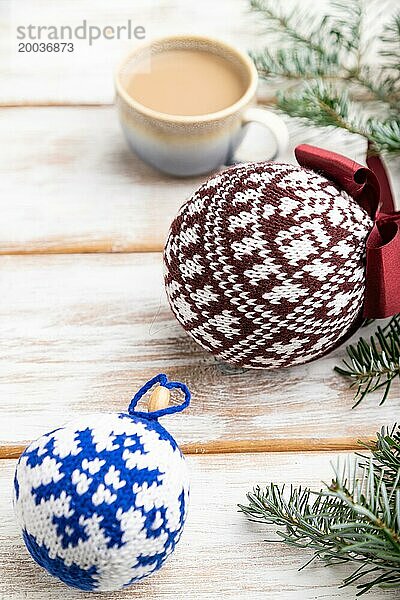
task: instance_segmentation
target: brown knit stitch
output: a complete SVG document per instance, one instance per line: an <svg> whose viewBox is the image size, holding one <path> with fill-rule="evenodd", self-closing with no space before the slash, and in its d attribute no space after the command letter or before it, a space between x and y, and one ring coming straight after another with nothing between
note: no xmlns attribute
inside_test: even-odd
<svg viewBox="0 0 400 600"><path fill-rule="evenodd" d="M164 252L166 290L173 311L187 332L199 343L223 361L246 367L270 369L304 363L328 352L352 331L359 319L364 296L365 242L373 224L364 210L349 196L324 177L309 170L287 164L254 163L232 167L212 177L199 188L182 208L172 224Z"/></svg>

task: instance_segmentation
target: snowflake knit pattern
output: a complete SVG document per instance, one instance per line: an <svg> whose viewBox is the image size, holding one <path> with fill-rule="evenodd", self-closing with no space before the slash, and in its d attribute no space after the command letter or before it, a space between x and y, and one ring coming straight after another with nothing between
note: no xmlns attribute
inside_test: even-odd
<svg viewBox="0 0 400 600"><path fill-rule="evenodd" d="M158 416L179 410L188 405L190 394L186 387L178 382L166 382L166 376L160 374L140 390L133 400L128 414L95 414L65 426L39 438L28 447L20 458L16 469L14 502L16 515L27 547L33 558L49 572L70 586L90 591L108 591L120 589L157 570L172 552L181 535L186 515L188 502L188 479L185 461L174 439L157 421ZM135 412L134 407L140 396L156 382L161 382L169 388L180 387L186 394L186 403L152 413Z"/></svg>
<svg viewBox="0 0 400 600"><path fill-rule="evenodd" d="M223 361L243 367L273 369L307 362L328 352L345 340L360 324L365 288L365 252L366 240L373 224L366 212L347 194L326 178L313 171L288 164L270 163L251 163L230 168L212 177L200 187L181 209L171 226L164 253L166 291L173 311L181 324L194 340Z"/></svg>

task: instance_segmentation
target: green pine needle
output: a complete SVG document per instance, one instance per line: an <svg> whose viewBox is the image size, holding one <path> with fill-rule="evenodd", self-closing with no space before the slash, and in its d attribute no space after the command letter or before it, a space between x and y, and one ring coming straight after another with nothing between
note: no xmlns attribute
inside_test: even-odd
<svg viewBox="0 0 400 600"><path fill-rule="evenodd" d="M277 94L278 108L289 115L309 121L318 126L339 127L367 138L376 152L400 157L400 13L394 15L384 27L379 37L380 45L378 51L382 60L380 69L367 64L364 53L374 40L368 38L363 24L368 3L364 0L331 0L331 14L318 18L303 9L300 4L295 9L287 10L285 3L278 3L271 0L250 0L250 7L260 18L267 43L264 49L250 53L261 76L267 79L276 78L289 81L289 91ZM358 102L360 91L372 102ZM279 40L279 46L273 42Z"/></svg>
<svg viewBox="0 0 400 600"><path fill-rule="evenodd" d="M238 506L249 520L277 527L278 540L295 547L314 551L312 558L304 566L317 558L328 564L345 563L354 563L356 569L344 580L344 585L357 583L359 591L357 595L361 595L377 585L388 588L400 588L400 428L396 426L391 431L383 429L375 441L363 446L372 452L372 458L363 457L354 462L349 461L341 468L338 462L332 482L317 492L307 488L291 486L289 490L271 483L264 488L258 486L247 494L247 504Z"/></svg>
<svg viewBox="0 0 400 600"><path fill-rule="evenodd" d="M332 85L321 82L313 82L305 85L300 92L288 94L282 93L278 93L278 107L284 112L294 117L310 120L316 125L350 128L348 121L349 105L349 100L347 92L343 91L339 93L335 91ZM358 132L358 128L352 126L350 130Z"/></svg>
<svg viewBox="0 0 400 600"><path fill-rule="evenodd" d="M400 377L400 315L395 315L384 328L378 326L374 334L367 340L361 337L356 344L347 345L346 351L348 356L343 361L343 366L334 368L339 374L350 379L350 388L355 389L354 401L356 406L365 398L367 394L382 389L381 405L387 398L394 380Z"/></svg>

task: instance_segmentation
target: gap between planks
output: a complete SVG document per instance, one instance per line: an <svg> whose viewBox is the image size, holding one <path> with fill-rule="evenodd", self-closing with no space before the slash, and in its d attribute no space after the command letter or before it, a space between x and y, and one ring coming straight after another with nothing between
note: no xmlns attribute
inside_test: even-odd
<svg viewBox="0 0 400 600"><path fill-rule="evenodd" d="M69 254L111 254L147 253L162 252L164 248L164 243L155 244L150 242L148 243L138 243L126 244L121 248L116 249L116 243L104 241L82 243L78 245L72 242L59 241L45 247L20 248L15 250L10 248L0 249L0 256L19 256L42 255Z"/></svg>
<svg viewBox="0 0 400 600"><path fill-rule="evenodd" d="M1 256L100 254L147 253L151 251L162 251L170 224L181 206L204 181L205 177L174 178L163 175L152 169L131 153L123 140L114 107L98 107L92 108L36 108L0 110L0 128L5 144L1 156L3 171L7 174L4 198L13 198L13 202L3 201L3 224L0 228L0 252ZM355 160L362 161L365 151L365 142L356 136L337 131L329 136L329 146L337 152L350 155ZM321 129L311 127L306 130L295 121L285 117L291 136L290 146L280 159L294 163L293 149L299 143L319 143ZM264 134L255 126L246 138L244 148L245 153L254 151L259 158L263 155ZM65 130L60 128L60 122L67 123ZM85 133L88 129L93 131L94 137ZM13 152L5 151L12 146Z"/></svg>
<svg viewBox="0 0 400 600"><path fill-rule="evenodd" d="M102 108L114 106L114 102L95 102L97 101L89 102L47 101L46 102L38 101L28 102L30 101L16 102L0 102L0 109L12 109L39 108L86 108Z"/></svg>
<svg viewBox="0 0 400 600"><path fill-rule="evenodd" d="M75 102L73 101L69 102L64 100L62 101L49 101L45 102L41 101L35 101L31 102L27 101L17 102L0 102L0 108L8 109L13 108L17 109L20 108L74 108L101 108L115 106L115 101L109 102ZM276 105L276 97L269 95L267 96L261 96L257 99L257 103L263 105Z"/></svg>
<svg viewBox="0 0 400 600"><path fill-rule="evenodd" d="M115 106L115 101L103 102L90 101L86 102L62 101L34 101L30 102L25 100L21 102L0 102L0 109L37 108L97 108L95 107L102 108ZM268 94L267 95L259 94L259 95L256 101L258 105L265 106L275 106L277 102L276 96ZM371 102L373 98L372 94L359 92L352 95L353 100L360 102Z"/></svg>
<svg viewBox="0 0 400 600"><path fill-rule="evenodd" d="M301 438L297 438L289 439L283 438L281 439L257 440L242 440L238 441L232 440L215 441L203 443L188 443L180 445L182 452L187 455L206 454L229 454L267 452L312 452L335 451L349 451L360 450L362 445L370 441L369 438L361 438L352 440L347 438L311 438L307 439ZM0 459L14 459L19 457L25 449L29 442L22 444L14 444L0 445Z"/></svg>

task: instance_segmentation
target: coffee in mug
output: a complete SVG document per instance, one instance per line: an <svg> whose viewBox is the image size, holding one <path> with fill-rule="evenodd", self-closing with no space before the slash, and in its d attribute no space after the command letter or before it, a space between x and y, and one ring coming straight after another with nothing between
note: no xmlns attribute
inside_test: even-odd
<svg viewBox="0 0 400 600"><path fill-rule="evenodd" d="M237 102L243 95L246 89L246 81L233 61L229 61L223 57L211 52L183 48L167 50L152 57L150 69L141 68L140 63L127 79L126 84L126 90L129 96L148 108L163 113L173 115L191 115L195 116L218 112Z"/></svg>
<svg viewBox="0 0 400 600"><path fill-rule="evenodd" d="M288 132L285 124L278 116L270 111L255 107L258 76L255 66L248 56L223 42L203 36L175 36L157 40L135 51L126 58L116 72L116 102L123 131L131 149L149 164L166 173L178 176L198 175L212 171L223 165L235 163L235 151L243 138L246 124L252 122L260 122L269 129L275 141L266 160L273 158L285 150L288 142Z"/></svg>

